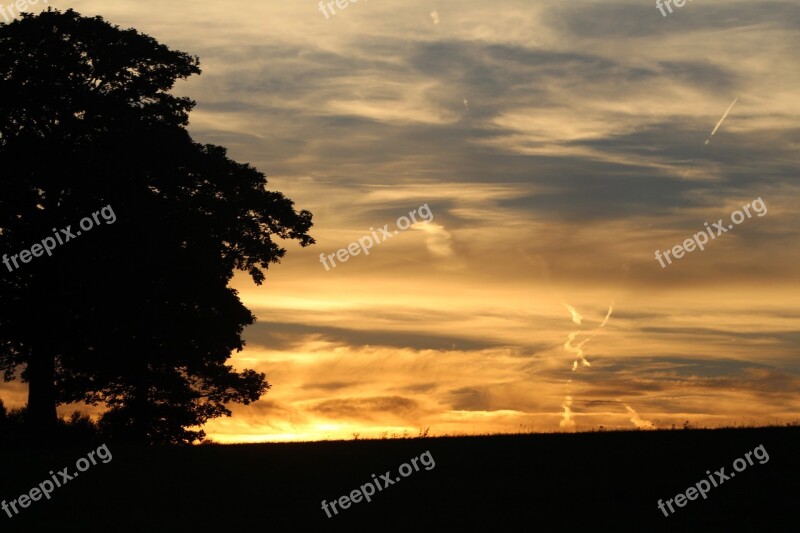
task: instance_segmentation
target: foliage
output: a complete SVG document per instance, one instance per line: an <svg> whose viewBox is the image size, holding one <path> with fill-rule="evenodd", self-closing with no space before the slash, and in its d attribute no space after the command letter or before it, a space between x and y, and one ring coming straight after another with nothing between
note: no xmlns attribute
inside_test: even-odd
<svg viewBox="0 0 800 533"><path fill-rule="evenodd" d="M293 203L280 193L267 190L266 176L251 166L231 161L223 147L193 142L185 128L194 101L169 94L176 80L200 73L198 58L170 49L144 34L110 25L100 17L86 18L72 11L48 11L0 25L0 202L0 250L14 254L54 234L52 228L77 227L79 220L108 205L114 210L116 222L100 225L0 279L0 367L8 381L18 376L30 384L28 422L43 429L56 423L55 405L77 401L110 407L100 423L105 430L148 442L189 442L202 437L202 432L186 429L230 413L225 404L254 402L270 388L264 374L249 370L238 371L226 363L232 352L243 349L242 331L256 319L228 284L236 270L247 272L256 284L263 283L268 265L279 262L286 252L273 238L297 240L302 246L310 245L311 212L295 211Z"/></svg>

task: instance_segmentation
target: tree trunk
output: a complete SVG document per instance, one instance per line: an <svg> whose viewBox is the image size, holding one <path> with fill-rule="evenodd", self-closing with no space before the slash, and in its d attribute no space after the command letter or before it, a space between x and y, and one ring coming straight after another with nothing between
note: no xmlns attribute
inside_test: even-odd
<svg viewBox="0 0 800 533"><path fill-rule="evenodd" d="M42 350L36 350L31 356L27 366L27 376L29 384L28 406L26 416L29 427L36 433L48 433L54 429L57 421L55 377L55 355L48 351Z"/></svg>

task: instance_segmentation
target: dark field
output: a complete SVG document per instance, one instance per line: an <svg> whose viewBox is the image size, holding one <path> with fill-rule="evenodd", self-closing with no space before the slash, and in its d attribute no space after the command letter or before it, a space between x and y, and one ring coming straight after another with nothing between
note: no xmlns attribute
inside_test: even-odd
<svg viewBox="0 0 800 533"><path fill-rule="evenodd" d="M575 531L580 528L603 531L798 531L797 505L800 494L800 427L779 428L657 431L438 438L283 444L134 449L107 443L114 458L106 464L99 463L52 493L51 499L33 502L11 519L3 511L0 531L365 531ZM67 466L73 474L76 460L98 447L90 445L55 452L6 449L0 497L9 502ZM371 502L361 501L329 519L321 507L321 500L334 501L389 470L395 479L400 465L429 450L436 467L417 471L374 495ZM673 498L723 466L728 476L735 460L762 444L770 457L763 465L754 457L754 464L708 492L708 499L696 498L666 518L657 507L657 500Z"/></svg>

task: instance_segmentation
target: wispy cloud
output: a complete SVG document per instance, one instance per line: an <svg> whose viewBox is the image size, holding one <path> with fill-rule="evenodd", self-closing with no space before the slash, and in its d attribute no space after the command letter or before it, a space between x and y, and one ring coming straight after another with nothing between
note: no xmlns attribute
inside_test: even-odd
<svg viewBox="0 0 800 533"><path fill-rule="evenodd" d="M710 424L799 418L797 348L800 341L798 302L798 145L796 82L800 28L795 2L703 0L678 24L666 22L652 5L626 0L617 3L508 0L501 8L485 2L368 2L327 21L312 3L290 2L162 3L154 10L137 3L76 0L69 5L86 15L101 14L116 25L136 27L170 46L200 56L204 74L177 85L174 92L197 100L189 128L195 140L229 146L231 156L265 171L272 186L315 214L313 250L293 247L260 288L237 276L233 283L260 323L245 331L249 345L234 361L266 371L273 387L264 399L208 426L219 440L289 440L409 430L423 425L441 433L516 430L520 423L557 431L566 414L573 427L681 424L686 419ZM769 224L743 226L718 246L662 272L651 255L664 242L673 242L712 216L759 195L770 203ZM332 273L319 267L319 251L332 250L428 201L437 219ZM612 334L592 343L591 372L571 372L565 361L565 336L575 362L598 324ZM720 95L738 95L746 105L731 106L719 120ZM704 147L710 124L726 121L723 137ZM22 402L24 389L6 385L2 397Z"/></svg>

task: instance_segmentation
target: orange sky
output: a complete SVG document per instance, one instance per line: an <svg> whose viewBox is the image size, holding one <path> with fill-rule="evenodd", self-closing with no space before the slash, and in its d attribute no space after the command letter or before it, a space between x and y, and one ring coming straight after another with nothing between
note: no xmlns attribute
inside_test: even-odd
<svg viewBox="0 0 800 533"><path fill-rule="evenodd" d="M567 2L382 1L354 4L327 21L313 1L217 2L103 1L49 2L143 31L169 46L200 56L203 74L177 86L175 92L198 101L189 126L195 140L228 146L230 157L266 172L272 186L314 214L316 245L304 250L290 242L284 262L271 268L261 288L239 275L233 283L260 321L245 331L247 350L233 356L234 365L265 371L273 388L255 405L233 407L234 416L207 424L208 436L222 442L370 437L429 429L432 435L619 427L668 427L688 420L705 426L783 422L800 420L800 312L798 308L798 198L798 32L788 3L708 0L688 5L665 20L649 2ZM769 209L663 269L654 259L655 249L666 250L760 196ZM332 254L426 203L434 220L413 227L326 272L318 255ZM24 387L6 384L2 395L12 406L24 402ZM575 345L595 334L581 347L590 366L573 367ZM708 145L703 143L732 101L739 100ZM583 317L578 325L568 307Z"/></svg>

